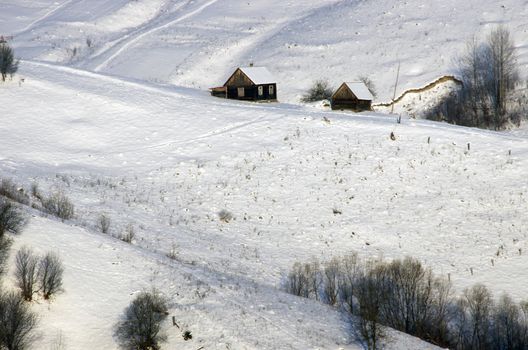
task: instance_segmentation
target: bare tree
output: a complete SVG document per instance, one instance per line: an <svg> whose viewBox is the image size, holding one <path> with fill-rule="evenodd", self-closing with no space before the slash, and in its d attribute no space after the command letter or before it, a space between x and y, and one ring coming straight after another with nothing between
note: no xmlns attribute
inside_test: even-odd
<svg viewBox="0 0 528 350"><path fill-rule="evenodd" d="M507 295L503 295L500 299L493 316L493 339L493 348L498 350L523 349L526 343L526 324L520 307Z"/></svg>
<svg viewBox="0 0 528 350"><path fill-rule="evenodd" d="M361 275L358 279L358 285L356 289L356 294L359 304L359 327L360 333L366 343L369 350L375 350L379 348L380 340L385 336L381 324L382 318L382 312L381 307L384 296L384 290L382 286L386 275L383 267L385 266L370 262L369 264L376 264L367 267L367 273Z"/></svg>
<svg viewBox="0 0 528 350"><path fill-rule="evenodd" d="M343 257L340 266L339 293L341 302L346 306L349 313L354 314L355 296L354 298L355 291L355 287L360 271L360 265L358 259L357 253L352 253Z"/></svg>
<svg viewBox="0 0 528 350"><path fill-rule="evenodd" d="M298 296L308 297L308 291L307 293L308 286L308 282L304 273L304 268L302 264L298 262L295 262L290 272L287 277L286 287L286 291L291 294Z"/></svg>
<svg viewBox="0 0 528 350"><path fill-rule="evenodd" d="M167 338L161 329L161 323L167 316L167 300L157 292L142 292L136 297L125 311L124 319L118 323L115 333L120 342L121 348L129 350L160 350L160 342L165 342Z"/></svg>
<svg viewBox="0 0 528 350"><path fill-rule="evenodd" d="M23 298L27 301L31 301L36 290L37 273L38 257L34 254L32 250L24 246L17 253L15 263L16 268L15 273L15 277L17 281L17 285L21 290Z"/></svg>
<svg viewBox="0 0 528 350"><path fill-rule="evenodd" d="M489 349L489 339L491 327L491 314L493 306L493 301L492 296L488 289L483 284L476 284L471 288L464 291L464 300L466 307L466 311L468 314L469 324L471 332L470 337L470 343L473 349Z"/></svg>
<svg viewBox="0 0 528 350"><path fill-rule="evenodd" d="M518 70L518 65L515 45L509 31L504 26L499 26L490 33L485 42L480 42L474 38L468 43L466 51L458 60L457 65L463 84L459 90L447 97L426 114L426 118L445 120L449 122L463 125L499 129L503 127L509 121L517 121L526 103L521 97L514 97L515 86L520 80Z"/></svg>
<svg viewBox="0 0 528 350"><path fill-rule="evenodd" d="M19 60L15 59L13 50L10 46L5 43L0 43L0 72L2 81L5 81L7 75L13 75L18 71Z"/></svg>
<svg viewBox="0 0 528 350"><path fill-rule="evenodd" d="M500 126L505 122L499 118L504 118L506 111L506 102L509 92L514 89L515 85L519 80L519 75L517 67L517 58L515 45L509 31L503 26L499 26L490 33L487 40L487 44L489 48L492 76L492 80L490 85L495 117L495 125Z"/></svg>
<svg viewBox="0 0 528 350"><path fill-rule="evenodd" d="M0 280L2 276L7 270L7 262L9 257L10 249L12 244L12 240L9 238L4 236L0 238Z"/></svg>
<svg viewBox="0 0 528 350"><path fill-rule="evenodd" d="M322 285L324 300L327 304L334 305L337 303L339 294L339 282L340 262L338 258L332 258L331 260L325 263L322 273L323 281Z"/></svg>
<svg viewBox="0 0 528 350"><path fill-rule="evenodd" d="M30 311L28 306L15 292L5 293L0 294L0 348L10 350L22 350L29 349L36 338L35 331L38 321L37 315Z"/></svg>
<svg viewBox="0 0 528 350"><path fill-rule="evenodd" d="M61 259L56 254L52 253L48 253L40 260L38 270L38 277L41 291L43 295L44 299L48 299L54 294L61 291L62 285L62 278L64 270Z"/></svg>
<svg viewBox="0 0 528 350"><path fill-rule="evenodd" d="M10 232L16 234L20 232L26 222L25 217L17 206L10 201L4 198L0 197L0 238L2 238L6 232Z"/></svg>

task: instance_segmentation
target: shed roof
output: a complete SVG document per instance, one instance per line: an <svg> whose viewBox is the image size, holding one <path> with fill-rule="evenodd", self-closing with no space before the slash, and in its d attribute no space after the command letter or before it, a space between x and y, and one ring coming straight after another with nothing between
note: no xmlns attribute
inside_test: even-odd
<svg viewBox="0 0 528 350"><path fill-rule="evenodd" d="M268 70L267 68L263 67L241 67L239 68L255 85L262 84L268 84L276 82L272 74Z"/></svg>
<svg viewBox="0 0 528 350"><path fill-rule="evenodd" d="M356 82L345 82L341 85L346 85L359 100L373 100L373 96L369 89L368 88L363 82L359 81L354 81Z"/></svg>

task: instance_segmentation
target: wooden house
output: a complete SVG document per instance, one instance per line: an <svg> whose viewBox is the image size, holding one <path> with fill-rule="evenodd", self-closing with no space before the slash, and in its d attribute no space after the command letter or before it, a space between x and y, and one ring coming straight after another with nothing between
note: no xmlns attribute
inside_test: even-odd
<svg viewBox="0 0 528 350"><path fill-rule="evenodd" d="M334 93L331 98L331 108L334 110L347 109L355 111L360 111L371 110L371 108L373 97L367 86L363 82L359 81L360 82L344 82Z"/></svg>
<svg viewBox="0 0 528 350"><path fill-rule="evenodd" d="M234 99L256 101L277 101L277 85L275 80L269 71L264 67L241 67L236 69L223 86L210 89L212 96Z"/></svg>

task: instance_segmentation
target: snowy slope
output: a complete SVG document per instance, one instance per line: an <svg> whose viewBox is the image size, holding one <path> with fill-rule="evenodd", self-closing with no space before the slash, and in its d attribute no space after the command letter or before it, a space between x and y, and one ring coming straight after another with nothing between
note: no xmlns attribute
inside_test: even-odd
<svg viewBox="0 0 528 350"><path fill-rule="evenodd" d="M25 59L15 80L0 85L0 105L5 106L0 125L0 178L11 178L27 187L37 182L44 193L61 188L75 203L77 218L68 224L36 216L24 234L16 239L16 247L27 244L41 251L58 251L66 263L66 291L53 302L33 305L43 316L41 349L49 349L61 333L69 347L77 349L115 348L111 327L136 292L153 285L171 297L171 313L194 333L194 341L185 343L176 329L168 324L170 348L293 349L359 349L352 324L334 309L285 294L280 289L283 278L293 263L316 257L322 260L354 250L364 257L416 257L439 274L449 275L457 292L480 281L497 295L505 291L520 301L528 288L527 262L528 142L526 129L497 133L404 118L401 124L384 114L355 115L290 104L254 104L211 98L204 89L221 83L234 67L252 62L267 66L279 80L280 100L293 103L313 80L325 76L336 83L367 73L377 83L381 101L390 98L398 61L403 62L400 90L421 86L452 70L451 60L475 31L486 31L505 20L518 42L521 67L528 65L526 1L433 1L320 1L134 0L1 0L0 5L0 34L13 35L16 52ZM103 212L112 219L111 235L117 236L131 224L138 234L132 246L97 232L96 221ZM392 332L389 349L423 349L429 346L413 338ZM220 210L230 211L235 219L226 224L217 218ZM404 112L417 96L409 96L396 111ZM174 250L176 260L165 257Z"/></svg>
<svg viewBox="0 0 528 350"><path fill-rule="evenodd" d="M219 100L199 91L137 82L64 67L25 61L21 73L27 79L20 87L15 81L0 85L0 104L9 106L0 127L0 177L14 178L27 186L36 181L44 192L61 187L77 206L76 224L95 232L97 217L103 212L112 218L111 234L118 235L131 223L138 233L133 246L37 218L18 244L26 243L41 249L58 249L68 261L70 275L80 266L87 270L87 279L69 275L65 296L58 298L47 329L55 336L55 330L79 322L71 304L79 305L96 332L80 336L78 330L67 327L62 329L78 348L88 348L90 334L108 347L112 347L110 326L129 299L120 299L150 284L155 274L154 284L169 294L184 282L186 272L216 290L230 289L231 295L219 293L207 300L190 302L192 313L178 312L206 344L220 344L226 336L234 348L279 348L274 329L280 329L285 347L302 349L309 348L359 347L347 331L349 325L339 314L311 301L294 298L279 291L283 276L294 262L314 256L323 259L354 250L365 256L399 257L413 255L440 274L450 274L456 291L481 281L496 293L507 292L517 299L524 298L528 282L525 272L527 243L526 232L528 141L525 137L404 119L401 125L386 116L363 116L320 112L285 104L259 105ZM97 262L127 261L122 270L108 270L109 275L85 295L83 284L92 285L101 271ZM109 298L117 306L103 310L96 302L112 286L121 285ZM223 224L216 215L223 208L233 213L235 220ZM409 339L397 337L391 347L407 348ZM179 263L167 262L165 255L175 248ZM195 293L188 286L180 294L184 301ZM54 235L65 237L72 231L76 236L55 240ZM388 136L394 130L398 140L392 142ZM262 325L251 328L255 317ZM180 296L171 299L177 305L182 302ZM341 210L343 215L333 215L333 208ZM74 249L86 250L84 257ZM77 298L94 300L80 303ZM171 343L181 340L176 334Z"/></svg>
<svg viewBox="0 0 528 350"><path fill-rule="evenodd" d="M112 0L66 0L54 1L4 0L1 6L8 11L0 11L0 33L15 35L14 44L22 58L51 61L124 76L203 89L221 84L234 68L252 62L269 67L278 79L281 101L298 102L300 96L315 79L326 78L335 86L344 81L354 80L360 75L369 75L379 88L379 100L390 100L398 64L401 61L401 74L398 92L424 85L443 75L453 73L453 60L473 35L485 36L495 25L504 24L511 30L517 44L521 71L528 69L528 7L525 0L486 1L472 0L462 2L457 0L423 2L418 0L400 1L389 0L369 1L308 0L294 1L178 0Z"/></svg>

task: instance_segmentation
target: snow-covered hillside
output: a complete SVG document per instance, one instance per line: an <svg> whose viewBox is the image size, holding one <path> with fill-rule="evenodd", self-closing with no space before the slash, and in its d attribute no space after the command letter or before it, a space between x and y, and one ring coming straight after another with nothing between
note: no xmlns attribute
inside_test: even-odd
<svg viewBox="0 0 528 350"><path fill-rule="evenodd" d="M323 259L354 250L365 256L415 256L440 274L449 274L457 291L480 281L497 293L506 291L517 299L524 297L528 279L523 269L527 262L526 229L528 140L518 136L404 119L401 125L384 115L356 116L348 114L319 112L289 105L260 105L225 101L194 90L146 84L53 65L25 61L21 73L27 80L20 86L15 81L0 85L0 103L8 107L0 131L1 147L0 176L15 179L27 186L37 182L44 193L56 188L63 189L78 208L75 223L95 232L98 215L104 213L112 218L111 234L118 235L130 224L138 231L133 248L116 240L35 218L28 232L16 241L41 248L56 249L68 260L66 291L51 307L44 329L61 329L76 346L80 331L63 323L89 310L100 310L98 298L112 288L108 302L116 305L86 319L96 333L84 333L77 348L87 348L93 335L101 333L101 344L112 344L110 327L133 293L152 283L171 296L177 318L183 318L205 344L231 343L234 348L309 348L358 347L338 313L308 301L301 301L279 292L282 278L293 263L314 256ZM108 260L115 262L100 286L96 275ZM221 222L216 214L224 208L236 218L228 223ZM204 300L187 301L201 288L208 292ZM407 348L408 337L400 344L397 337L392 346ZM175 249L178 263L164 256ZM82 268L89 277L70 276ZM274 329L281 329L280 347ZM393 130L398 140L392 142L388 136ZM86 249L86 258L74 251ZM84 295L85 283L92 285ZM333 208L343 213L335 216Z"/></svg>
<svg viewBox="0 0 528 350"><path fill-rule="evenodd" d="M453 73L453 60L465 47L465 43L474 35L484 36L497 24L504 24L511 30L517 44L521 71L528 68L528 8L525 0L484 1L476 0L460 1L456 0L423 2L419 0L396 1L392 0L346 1L338 0L260 1L212 0L90 0L4 0L0 6L0 34L14 35L14 44L21 58L50 61L117 75L204 89L221 84L234 68L251 62L269 67L278 79L280 99L286 102L298 102L301 95L315 79L326 78L334 85L355 79L360 75L369 75L378 87L380 101L390 100L398 65L401 61L401 74L398 92L421 86L445 74Z"/></svg>
<svg viewBox="0 0 528 350"><path fill-rule="evenodd" d="M280 287L293 262L317 258L323 261L355 250L362 257L417 258L439 275L449 276L457 293L480 281L498 295L507 291L516 301L527 297L528 203L528 128L501 133L404 118L400 124L389 114L328 112L294 103L313 80L324 77L335 83L369 74L376 84L382 101L390 99L398 62L402 63L399 90L421 86L452 71L452 59L474 33L484 33L500 22L506 24L515 36L521 68L528 67L528 2L522 0L488 1L358 1L100 0L0 0L0 35L8 35L22 61L16 78L0 85L0 178L9 178L27 188L36 183L44 194L61 189L76 206L76 219L63 223L34 211L29 227L16 239L13 251L26 244L40 252L55 251L65 260L65 291L50 304L40 301L31 306L41 314L39 349L51 349L62 338L70 349L114 349L113 327L136 292L155 287L170 298L170 315L193 334L193 341L183 341L181 331L167 322L170 349L361 349L353 322L334 308L284 293ZM281 104L255 104L212 98L205 89L220 84L234 67L252 62L266 66L277 75ZM409 336L390 331L388 349L425 349L434 347ZM435 97L410 95L404 98L398 112L417 102L428 105ZM103 214L111 219L110 235L98 233L97 219ZM116 238L130 226L137 234L131 245ZM217 214L227 210L234 218L224 223ZM10 273L5 284L14 283Z"/></svg>

